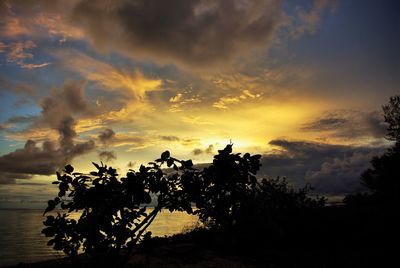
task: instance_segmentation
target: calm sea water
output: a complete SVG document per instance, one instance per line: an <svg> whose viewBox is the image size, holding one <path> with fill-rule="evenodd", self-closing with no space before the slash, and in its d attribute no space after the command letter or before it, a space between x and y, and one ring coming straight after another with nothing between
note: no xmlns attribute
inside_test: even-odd
<svg viewBox="0 0 400 268"><path fill-rule="evenodd" d="M63 253L54 251L52 248L46 245L48 239L41 232L43 226L42 222L46 219L42 216L43 210L4 210L0 209L0 267L10 265L17 264L23 262L32 262L66 256ZM181 212L170 213L169 211L163 211L157 217L149 229L153 234L153 236L160 236L176 234L194 225L197 221L197 217Z"/></svg>

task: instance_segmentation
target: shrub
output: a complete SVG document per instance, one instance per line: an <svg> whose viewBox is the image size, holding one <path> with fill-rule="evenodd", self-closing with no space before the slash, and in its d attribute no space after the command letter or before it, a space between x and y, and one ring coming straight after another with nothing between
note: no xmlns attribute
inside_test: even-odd
<svg viewBox="0 0 400 268"><path fill-rule="evenodd" d="M202 221L209 225L214 226L226 227L235 225L242 209L243 205L250 201L254 198L257 180L256 174L259 169L261 155L251 155L247 153L241 156L240 153L232 154L232 144L226 146L224 150L219 150L217 155L214 156L213 163L197 174L193 179L199 187L197 196L194 200L197 209L196 213Z"/></svg>
<svg viewBox="0 0 400 268"><path fill-rule="evenodd" d="M284 179L260 180L255 176L260 167L260 155L232 153L232 144L229 144L214 157L213 162L202 170L195 169L191 160L178 160L170 156L168 151L164 152L161 157L145 166L141 165L138 171L131 170L121 179L114 168L93 163L97 170L86 174L74 172L73 166L67 165L62 174L57 173L57 180L53 183L58 185L59 191L58 196L49 201L45 214L57 208L64 212L49 216L44 223L45 227L42 232L52 239L47 243L56 250L62 250L70 256L75 256L80 249L92 256L120 256L121 252L128 253L138 243L151 235L145 232L157 215L163 209L185 211L190 214L196 214L206 226L225 231L230 235L239 230L256 237L265 226L269 227L282 222L289 214L305 208L318 208L324 206L324 199L315 199L308 196L309 187L296 190L290 188ZM78 220L71 219L70 212L81 212Z"/></svg>
<svg viewBox="0 0 400 268"><path fill-rule="evenodd" d="M48 237L52 237L47 244L57 250L62 250L70 256L75 256L80 249L93 256L112 255L119 255L123 249L130 250L144 237L145 231L163 207L171 211L182 210L192 213L189 197L182 189L180 173L185 172L189 175L192 168L192 161L181 161L171 157L167 150L154 162L149 163L149 166L141 166L139 171L130 170L124 178L119 178L114 168L92 163L97 169L89 174L76 173L71 165L67 165L62 174L57 173L57 180L52 184L57 184L59 189L58 196L49 201L44 214L52 211L57 207L62 211L48 217L44 223L46 227L41 231ZM71 218L70 212L81 212L79 219L75 220ZM160 167L164 165L173 168L174 172L167 173ZM152 202L154 206L149 213L148 207Z"/></svg>

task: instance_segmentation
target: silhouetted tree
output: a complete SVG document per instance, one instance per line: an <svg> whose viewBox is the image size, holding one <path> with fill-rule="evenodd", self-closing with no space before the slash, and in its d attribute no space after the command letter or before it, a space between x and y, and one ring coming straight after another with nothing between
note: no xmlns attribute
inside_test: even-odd
<svg viewBox="0 0 400 268"><path fill-rule="evenodd" d="M362 174L361 178L363 183L371 190L375 197L381 200L393 201L393 199L400 200L400 142L396 142L396 144L391 148L390 148L381 156L374 157L371 162L372 168L368 169Z"/></svg>
<svg viewBox="0 0 400 268"><path fill-rule="evenodd" d="M52 184L57 184L59 189L58 196L48 202L45 214L57 208L63 211L53 215L47 216L42 233L51 238L47 244L74 257L80 250L100 259L123 255L127 256L131 249L145 238L151 236L146 231L161 210L166 209L173 211L185 211L190 214L196 214L209 228L222 231L234 238L239 233L249 234L253 238L257 236L263 228L282 223L282 219L288 219L288 215L306 208L318 208L324 206L324 200L311 198L308 195L309 187L296 190L288 186L286 179L261 180L255 176L260 167L260 155L232 153L232 143L215 155L212 164L200 170L194 168L191 160L178 160L170 156L169 150L162 153L160 158L146 166L141 165L138 171L131 170L121 179L113 168L93 163L97 170L86 174L75 172L71 165L67 165L62 174L57 173L57 180ZM80 212L79 219L75 220L71 215L72 212Z"/></svg>
<svg viewBox="0 0 400 268"><path fill-rule="evenodd" d="M391 97L388 104L383 106L384 117L385 121L388 125L387 132L388 130L387 137L388 139L393 141L400 142L400 95L395 96Z"/></svg>
<svg viewBox="0 0 400 268"><path fill-rule="evenodd" d="M146 230L153 221L162 208L167 208L171 211L182 210L192 213L190 201L183 191L179 174L193 168L191 160L181 161L171 157L167 150L154 162L149 163L149 167L141 165L139 171L130 170L125 177L119 179L115 169L106 166L93 163L97 170L88 174L76 173L70 164L65 167L63 174L57 173L57 181L52 183L58 185L59 192L57 197L49 201L44 215L59 206L64 213L57 212L57 216L49 215L44 223L46 227L41 231L48 237L52 237L47 244L57 250L61 250L71 256L75 256L80 249L93 256L118 256L124 250L132 249L144 236ZM81 213L78 220L71 218L71 212L77 212ZM173 168L174 172L166 173L162 167L164 165ZM152 201L154 206L151 210L147 208Z"/></svg>
<svg viewBox="0 0 400 268"><path fill-rule="evenodd" d="M384 120L388 125L386 138L396 143L383 154L384 155L374 157L371 161L372 167L363 172L361 176L361 181L371 192L371 194L363 194L349 195L343 201L348 204L365 204L378 203L384 201L390 201L399 200L400 184L400 96L398 95L390 98L389 103L383 106Z"/></svg>
<svg viewBox="0 0 400 268"><path fill-rule="evenodd" d="M195 176L193 181L198 184L198 193L193 193L193 200L196 205L197 210L195 213L199 215L200 219L207 224L224 227L232 226L236 223L244 205L254 199L257 181L256 174L261 165L260 162L261 155L251 155L247 153L242 156L240 153L232 154L232 144L228 144L223 150L219 150L217 155L214 156L213 163Z"/></svg>

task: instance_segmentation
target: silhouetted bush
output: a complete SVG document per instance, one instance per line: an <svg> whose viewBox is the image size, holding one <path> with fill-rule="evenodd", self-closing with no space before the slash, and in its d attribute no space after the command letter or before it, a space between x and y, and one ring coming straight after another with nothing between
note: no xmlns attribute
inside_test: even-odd
<svg viewBox="0 0 400 268"><path fill-rule="evenodd" d="M215 226L226 227L235 225L244 205L254 200L257 181L256 174L259 169L261 155L251 155L247 153L242 156L240 153L232 154L232 145L227 145L224 150L219 150L217 155L214 156L213 163L195 175L194 180L198 186L198 193L193 193L194 200L197 210L194 214L198 214L200 219L209 226Z"/></svg>
<svg viewBox="0 0 400 268"><path fill-rule="evenodd" d="M390 140L398 142L400 141L400 95L390 97L389 101L390 102L382 107L384 113L384 117L385 121L388 125L387 132L388 130L386 137Z"/></svg>
<svg viewBox="0 0 400 268"><path fill-rule="evenodd" d="M257 185L254 198L249 202L243 204L242 214L238 218L238 223L236 227L233 231L233 235L237 236L237 244L241 245L258 244L264 247L273 247L292 237L297 232L304 232L304 230L300 230L304 222L308 222L310 215L313 217L318 214L320 209L325 207L325 198L317 196L313 198L310 194L311 186L307 186L297 189L289 185L286 179L278 177L274 179L263 179Z"/></svg>
<svg viewBox="0 0 400 268"><path fill-rule="evenodd" d="M363 172L361 179L362 184L368 188L370 192L368 193L352 195L347 196L344 200L345 204L354 205L358 204L360 205L384 203L386 204L397 203L400 199L399 195L400 189L400 167L399 169L400 161L400 96L398 95L390 98L389 103L383 106L384 119L388 126L386 138L396 143L383 154L384 155L374 157L371 161L372 167Z"/></svg>
<svg viewBox="0 0 400 268"><path fill-rule="evenodd" d="M182 210L192 213L189 197L182 189L180 173L185 172L189 175L193 165L190 161L180 161L171 157L167 150L154 162L149 163L149 167L141 165L139 171L130 170L125 177L119 179L115 169L102 165L92 164L98 169L87 175L75 172L71 164L65 167L63 174L57 173L57 180L52 184L57 184L59 189L58 196L49 202L45 214L59 207L63 213L57 212L57 216L49 215L44 223L46 227L42 231L46 236L52 238L47 244L57 250L63 250L66 254L73 256L77 254L79 249L93 256L105 256L119 255L121 251L130 249L141 240L146 230L161 209L166 208L171 211ZM174 172L167 173L161 168L164 164L169 167L173 168ZM76 212L81 213L78 220L72 219L69 213ZM154 206L149 213L147 208L152 201Z"/></svg>
<svg viewBox="0 0 400 268"><path fill-rule="evenodd" d="M374 196L374 199L382 201L399 201L400 199L399 192L400 194L400 142L396 142L396 143L393 147L388 149L382 156L375 157L371 160L372 168L368 169L363 173L361 177L362 181L371 191Z"/></svg>
<svg viewBox="0 0 400 268"><path fill-rule="evenodd" d="M47 216L42 233L51 238L48 244L56 250L61 250L73 257L81 250L93 256L120 256L122 252L126 254L138 243L151 235L145 231L162 209L185 211L190 214L198 215L200 220L210 229L225 231L233 239L241 239L240 234L253 238L261 235L266 238L277 231L277 225L284 231L290 229L283 226L303 210L324 207L324 198L309 198L309 186L296 190L288 186L286 179L257 179L256 174L260 167L260 155L232 153L232 143L216 154L212 163L203 169L195 169L191 160L178 160L170 156L168 151L164 152L160 158L146 166L141 165L139 171L131 170L121 179L114 168L92 163L97 169L89 174L76 173L71 165L66 166L62 174L57 173L57 180L53 183L58 185L59 192L57 197L49 201L45 214L57 208L64 212L55 215ZM78 220L72 219L70 212L81 212Z"/></svg>

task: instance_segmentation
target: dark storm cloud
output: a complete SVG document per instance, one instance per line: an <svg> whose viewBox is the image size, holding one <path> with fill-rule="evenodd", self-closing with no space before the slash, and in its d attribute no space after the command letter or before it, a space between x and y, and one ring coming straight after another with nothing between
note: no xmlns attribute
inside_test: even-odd
<svg viewBox="0 0 400 268"><path fill-rule="evenodd" d="M369 163L373 156L381 154L385 148L367 147L361 147L338 145L299 141L277 140L273 140L269 143L279 150L271 154L262 155L262 168L260 174L266 176L274 177L279 176L284 176L299 186L309 183L314 187L317 192L328 194L344 194L363 189L360 183L360 176L363 171L369 167Z"/></svg>
<svg viewBox="0 0 400 268"><path fill-rule="evenodd" d="M0 130L4 130L12 128L15 126L19 126L29 124L31 124L37 120L38 120L38 116L33 116L33 115L31 116L13 116L4 121L0 124Z"/></svg>
<svg viewBox="0 0 400 268"><path fill-rule="evenodd" d="M77 134L75 130L75 126L76 122L73 116L89 112L88 105L84 97L84 91L85 81L67 81L59 91L53 91L51 95L43 99L41 103L42 111L42 116L38 122L48 126L53 129L57 130L60 136L59 141L61 147L66 151L85 151L85 145L74 145L74 139L76 138Z"/></svg>
<svg viewBox="0 0 400 268"><path fill-rule="evenodd" d="M195 155L199 155L203 153L203 151L201 149L197 148L196 148L191 152Z"/></svg>
<svg viewBox="0 0 400 268"><path fill-rule="evenodd" d="M331 135L341 138L352 138L363 137L384 138L387 129L387 126L381 113L377 111L369 112L365 112L349 110L341 110L327 113L327 114L316 120L303 125L302 130L307 131L314 131L318 132L329 131L334 133Z"/></svg>
<svg viewBox="0 0 400 268"><path fill-rule="evenodd" d="M212 144L210 145L206 148L204 149L196 148L191 152L195 155L208 154L213 154L214 148L214 147Z"/></svg>
<svg viewBox="0 0 400 268"><path fill-rule="evenodd" d="M387 132L388 125L387 124L384 120L383 116L381 112L370 112L365 119L365 122L373 137L385 137Z"/></svg>
<svg viewBox="0 0 400 268"><path fill-rule="evenodd" d="M343 118L327 117L329 118L323 118L312 122L305 125L302 129L305 130L330 130L334 130L342 126L348 122L348 120Z"/></svg>
<svg viewBox="0 0 400 268"><path fill-rule="evenodd" d="M42 120L51 127L58 129L58 128L62 128L61 124L65 124L65 119L72 116L72 115L81 114L88 111L88 105L84 97L84 89L86 82L84 81L66 81L63 86L61 90L54 90L51 95L46 97L42 100L40 104L42 108Z"/></svg>
<svg viewBox="0 0 400 268"><path fill-rule="evenodd" d="M0 172L0 185L5 184L14 184L16 183L16 179L30 179L32 176L28 174L16 174L12 173Z"/></svg>
<svg viewBox="0 0 400 268"><path fill-rule="evenodd" d="M32 175L49 175L54 173L55 171L71 161L77 156L87 153L95 148L95 144L93 140L89 140L85 142L77 143L74 141L77 136L75 129L76 122L73 116L84 113L89 111L83 92L85 83L83 82L69 81L63 85L62 90L54 90L51 95L42 99L41 103L42 111L41 116L34 121L37 125L49 127L57 131L59 135L59 142L51 141L44 141L40 147L33 139L26 141L24 148L18 149L13 152L0 156L0 174L2 183L15 183L15 179L28 178ZM22 118L15 118L11 121L21 122L26 120Z"/></svg>
<svg viewBox="0 0 400 268"><path fill-rule="evenodd" d="M99 156L102 161L110 162L110 161L118 159L117 158L115 154L115 152L111 151L101 151L100 153L99 151Z"/></svg>
<svg viewBox="0 0 400 268"><path fill-rule="evenodd" d="M115 132L111 129L107 128L105 129L99 133L98 137L101 142L105 145L109 143L115 136Z"/></svg>
<svg viewBox="0 0 400 268"><path fill-rule="evenodd" d="M180 138L176 136L159 136L160 139L164 141L168 141L172 142L176 141L180 141Z"/></svg>
<svg viewBox="0 0 400 268"><path fill-rule="evenodd" d="M13 1L3 8L3 18L0 17L0 34L15 36L26 34L50 35L59 37L64 42L67 38L86 39L102 52L120 52L138 59L150 59L159 63L170 63L185 67L200 69L227 66L234 60L246 58L256 51L264 52L276 41L286 35L292 36L295 31L296 38L305 33L314 33L325 10L329 8L334 0L313 0L301 7L301 4L283 0L171 0L167 1L151 0L128 0L112 1L106 0L46 1L25 0L27 1ZM13 19L18 22L19 28L11 27ZM286 12L287 6L291 6L292 12ZM1 21L6 27L1 29Z"/></svg>
<svg viewBox="0 0 400 268"><path fill-rule="evenodd" d="M37 119L37 116L15 116L11 117L5 121L5 124L15 124L30 123Z"/></svg>
<svg viewBox="0 0 400 268"><path fill-rule="evenodd" d="M33 96L35 93L36 89L32 86L22 82L14 82L10 80L5 77L0 75L0 94L3 92L11 92L14 94Z"/></svg>
<svg viewBox="0 0 400 268"><path fill-rule="evenodd" d="M51 175L58 169L62 167L69 162L76 156L86 153L94 148L94 142L90 141L74 145L68 148L58 148L55 142L45 141L40 148L33 140L28 140L25 145L24 148L18 149L13 152L0 156L0 176L2 183L15 183L15 179L26 179L31 177L31 175Z"/></svg>
<svg viewBox="0 0 400 268"><path fill-rule="evenodd" d="M163 62L170 62L192 66L210 66L215 64L228 62L239 55L243 55L255 48L266 48L271 42L277 29L285 22L285 16L281 6L283 1L271 0L260 1L250 0L222 0L218 1L202 0L198 1L186 0L161 1L155 0L134 0L117 2L103 1L81 1L74 7L71 17L71 23L80 28L83 27L95 45L101 49L119 49L139 58L149 58Z"/></svg>

